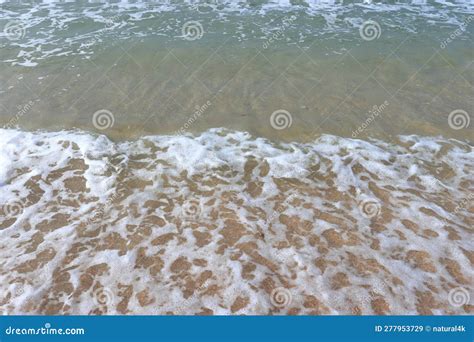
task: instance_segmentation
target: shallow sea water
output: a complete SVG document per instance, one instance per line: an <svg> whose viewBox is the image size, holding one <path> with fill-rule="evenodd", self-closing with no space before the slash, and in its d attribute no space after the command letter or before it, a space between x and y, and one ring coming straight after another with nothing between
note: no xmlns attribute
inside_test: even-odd
<svg viewBox="0 0 474 342"><path fill-rule="evenodd" d="M369 118L374 107L389 103L371 125L356 136L390 138L399 134L441 135L463 140L469 137L469 130L452 130L448 124L448 115L455 110L469 111L474 105L472 97L473 65L473 5L468 1L450 5L437 2L418 4L407 2L389 4L327 1L294 3L257 1L249 3L220 2L216 4L170 2L132 3L46 3L34 5L3 4L2 25L20 19L15 31L17 40L2 39L2 71L0 123L32 129L41 128L52 130L74 127L101 133L93 124L93 114L100 110L111 111L115 123L104 132L115 139L136 138L145 134L172 134L183 129L196 133L218 126L247 132L276 140L309 141L319 134L350 135ZM283 110L291 114L291 124L283 130L273 129L270 119L273 112ZM26 114L21 110L31 102ZM198 110L201 116L192 120Z"/></svg>
<svg viewBox="0 0 474 342"><path fill-rule="evenodd" d="M472 123L474 64L474 7L471 1L326 1L90 2L1 2L0 76L0 212L0 311L9 314L466 314L473 313L473 214L474 162Z"/></svg>

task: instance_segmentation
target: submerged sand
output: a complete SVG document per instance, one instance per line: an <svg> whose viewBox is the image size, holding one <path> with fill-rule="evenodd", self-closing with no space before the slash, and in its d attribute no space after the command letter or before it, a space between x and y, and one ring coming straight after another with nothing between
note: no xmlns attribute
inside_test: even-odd
<svg viewBox="0 0 474 342"><path fill-rule="evenodd" d="M1 193L2 207L0 218L0 310L6 314L307 314L311 315L340 314L472 314L473 265L474 261L473 236L474 209L472 200L474 157L471 145L454 140L413 136L398 137L395 144L376 140L367 141L324 135L309 143L278 144L240 132L215 129L196 136L150 136L116 144L105 137L78 131L44 132L0 130Z"/></svg>

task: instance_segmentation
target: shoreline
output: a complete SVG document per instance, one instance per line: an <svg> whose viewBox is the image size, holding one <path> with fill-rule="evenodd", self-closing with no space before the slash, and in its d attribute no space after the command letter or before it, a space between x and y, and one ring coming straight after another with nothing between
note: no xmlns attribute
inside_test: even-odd
<svg viewBox="0 0 474 342"><path fill-rule="evenodd" d="M468 173L474 166L472 145L437 138L402 136L399 144L324 136L312 143L274 144L243 132L212 130L195 137L177 136L149 136L134 141L114 143L103 136L77 132L40 133L2 130L0 146L0 157L4 170L0 176L2 197L0 260L4 260L2 306L11 314L249 314L263 315L294 314L324 315L333 314L470 314L474 308L468 304L458 307L450 305L450 293L458 288L469 288L473 258L469 245L473 218L468 189L473 185Z"/></svg>

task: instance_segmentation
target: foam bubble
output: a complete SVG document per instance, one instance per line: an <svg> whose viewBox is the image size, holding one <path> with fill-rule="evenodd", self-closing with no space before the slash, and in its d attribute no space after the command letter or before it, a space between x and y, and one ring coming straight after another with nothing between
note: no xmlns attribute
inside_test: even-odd
<svg viewBox="0 0 474 342"><path fill-rule="evenodd" d="M1 293L12 294L5 307L12 313L63 313L74 314L107 313L164 314L169 312L191 314L200 312L262 314L295 313L318 314L389 313L393 314L440 313L463 313L464 308L451 306L447 299L452 287L469 287L473 275L469 259L472 220L470 195L473 185L474 152L469 144L435 137L403 136L391 143L378 140L367 141L324 135L310 143L276 143L241 132L213 129L196 136L147 136L133 141L113 142L102 135L92 135L81 131L29 132L1 129L0 134L0 172L2 205L19 202L22 209L0 217ZM279 289L291 300L284 306L274 305L271 294ZM363 210L368 202L378 204L369 214ZM97 293L105 294L106 302L96 300Z"/></svg>

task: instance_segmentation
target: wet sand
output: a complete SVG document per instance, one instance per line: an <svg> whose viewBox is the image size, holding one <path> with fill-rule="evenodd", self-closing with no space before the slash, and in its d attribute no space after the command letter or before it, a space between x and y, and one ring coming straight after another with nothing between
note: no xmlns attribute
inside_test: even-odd
<svg viewBox="0 0 474 342"><path fill-rule="evenodd" d="M0 128L0 199L0 313L21 314L300 315L467 315L473 313L473 222L474 159L472 138L474 10L469 2L458 1L454 4L397 2L371 4L354 1L257 2L216 4L122 2L113 4L93 3L1 3L0 22Z"/></svg>
<svg viewBox="0 0 474 342"><path fill-rule="evenodd" d="M472 148L466 144L440 139L405 137L394 146L381 141L365 142L325 135L311 144L276 145L240 132L212 131L197 137L150 137L116 145L103 136L94 136L84 133L29 133L2 130L1 155L10 154L11 160L4 163L2 197L8 196L0 221L3 290L2 311L8 314L340 314L472 314L474 307L464 300L473 280L472 226Z"/></svg>

